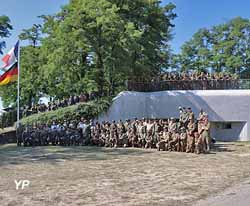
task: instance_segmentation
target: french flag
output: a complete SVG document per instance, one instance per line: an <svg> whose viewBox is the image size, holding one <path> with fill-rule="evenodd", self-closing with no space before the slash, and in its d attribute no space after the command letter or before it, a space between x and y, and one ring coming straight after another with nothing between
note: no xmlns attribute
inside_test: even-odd
<svg viewBox="0 0 250 206"><path fill-rule="evenodd" d="M15 45L2 59L3 63L4 61L4 66L2 68L3 70L7 70L7 69L18 61L18 52L19 40Z"/></svg>

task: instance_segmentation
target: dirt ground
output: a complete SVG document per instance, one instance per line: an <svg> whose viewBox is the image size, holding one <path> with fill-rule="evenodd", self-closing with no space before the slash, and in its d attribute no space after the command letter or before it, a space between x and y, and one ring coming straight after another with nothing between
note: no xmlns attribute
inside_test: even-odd
<svg viewBox="0 0 250 206"><path fill-rule="evenodd" d="M4 129L0 128L0 134L12 131L16 130L15 129L15 127L9 127L5 128L2 128Z"/></svg>
<svg viewBox="0 0 250 206"><path fill-rule="evenodd" d="M131 148L127 149L120 148L116 149L91 147L62 147L56 146L27 148L21 147L19 148L14 145L4 145L0 146L0 206L17 206L21 205L34 206L38 205L43 206L96 205L100 206L121 205L127 206L138 205L144 206L149 205L178 206L195 204L198 200L215 195L227 188L244 181L250 177L250 143L218 143L210 154L199 155L173 152L159 152L155 150L135 149ZM23 190L16 190L15 180L26 180L30 180L30 185Z"/></svg>

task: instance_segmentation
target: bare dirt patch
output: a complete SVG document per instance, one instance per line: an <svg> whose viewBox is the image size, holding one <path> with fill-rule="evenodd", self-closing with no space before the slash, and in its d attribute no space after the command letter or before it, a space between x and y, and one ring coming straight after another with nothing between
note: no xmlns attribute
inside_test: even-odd
<svg viewBox="0 0 250 206"><path fill-rule="evenodd" d="M2 128L4 129L0 128L0 134L12 131L15 131L15 127L8 127L6 128Z"/></svg>
<svg viewBox="0 0 250 206"><path fill-rule="evenodd" d="M121 205L131 206L132 205L179 205L191 205L200 199L215 195L225 189L250 177L250 160L249 156L250 150L249 144L227 143L219 143L210 154L200 155L171 152L159 152L155 150L135 149L126 149L120 148L116 149L91 147L50 147L19 148L14 145L4 145L0 146L0 201L1 205L24 205L31 206L40 205L44 206L51 205ZM30 186L24 190L16 190L14 180L20 180L27 179L31 181Z"/></svg>

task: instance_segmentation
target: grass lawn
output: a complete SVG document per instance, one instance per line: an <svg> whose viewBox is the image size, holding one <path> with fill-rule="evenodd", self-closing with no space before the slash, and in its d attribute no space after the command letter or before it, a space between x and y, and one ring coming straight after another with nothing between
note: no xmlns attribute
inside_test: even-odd
<svg viewBox="0 0 250 206"><path fill-rule="evenodd" d="M144 206L149 205L177 206L194 204L197 200L202 199L222 191L226 188L250 178L250 143L218 143L210 154L200 155L171 152L159 152L155 150L136 149L132 148L126 149L121 148L113 149L109 148L87 147L62 147L56 146L28 148L20 147L11 144L0 146L0 200L1 206L8 205L8 206L25 205L29 206L78 205L101 205L105 206L114 205L125 205L127 206L138 205ZM22 190L16 190L14 180L30 179L30 186Z"/></svg>

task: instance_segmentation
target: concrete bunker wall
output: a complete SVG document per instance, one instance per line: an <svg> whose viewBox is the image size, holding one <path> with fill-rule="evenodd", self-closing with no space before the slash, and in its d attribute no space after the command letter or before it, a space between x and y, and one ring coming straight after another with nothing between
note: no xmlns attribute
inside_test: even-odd
<svg viewBox="0 0 250 206"><path fill-rule="evenodd" d="M108 120L108 121L121 119L123 120L135 117L140 118L144 117L153 118L164 118L173 117L178 118L179 115L178 110L178 106L191 107L196 115L197 116L201 108L208 113L210 121L213 122L212 134L218 139L232 141L237 140L246 141L250 141L250 126L249 122L250 118L250 90L188 90L186 91L166 91L145 93L141 92L122 92L115 98L107 113L102 115L98 119L99 121ZM223 129L218 127L218 123L225 123L227 122L232 124L231 129Z"/></svg>

